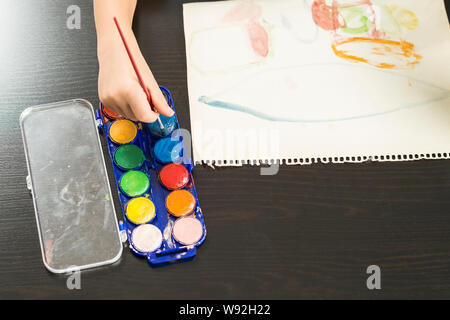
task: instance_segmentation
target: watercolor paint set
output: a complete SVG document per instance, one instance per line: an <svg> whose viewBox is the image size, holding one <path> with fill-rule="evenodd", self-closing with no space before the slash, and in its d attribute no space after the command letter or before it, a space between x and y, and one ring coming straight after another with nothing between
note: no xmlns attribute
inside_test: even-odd
<svg viewBox="0 0 450 320"><path fill-rule="evenodd" d="M181 132L176 115L169 117L160 114L162 129L158 123L135 123L116 114L100 103L96 116L105 134L112 163L124 220L120 228L126 231L131 250L134 254L146 257L151 265L170 263L192 259L196 254L196 250L205 240L206 230L192 175L193 164L184 149ZM169 106L175 111L173 100L170 92L165 87L160 87Z"/></svg>
<svg viewBox="0 0 450 320"><path fill-rule="evenodd" d="M117 263L122 255L124 245L128 239L130 249L134 254L147 260L152 267L194 259L198 248L205 240L206 228L192 177L193 161L187 156L176 114L172 117L160 116L162 127L158 123L146 124L124 119L102 105L96 112L88 101L79 99L28 107L21 115L20 123L28 171L26 182L32 196L43 261L48 270L55 273L64 273ZM119 224L117 217L100 138L101 133L105 135L114 173L123 219ZM161 88L170 106L175 110L170 92L166 88Z"/></svg>

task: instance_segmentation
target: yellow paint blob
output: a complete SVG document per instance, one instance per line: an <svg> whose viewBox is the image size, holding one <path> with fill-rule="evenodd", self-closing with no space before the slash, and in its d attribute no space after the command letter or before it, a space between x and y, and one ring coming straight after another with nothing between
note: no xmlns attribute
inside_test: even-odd
<svg viewBox="0 0 450 320"><path fill-rule="evenodd" d="M137 128L135 124L129 120L119 120L114 122L111 126L109 131L109 135L112 141L113 141L120 144L125 144L129 143L134 140L137 134Z"/></svg>
<svg viewBox="0 0 450 320"><path fill-rule="evenodd" d="M390 5L389 8L391 11L394 17L400 25L410 30L416 29L419 23L417 16L412 12L406 9L399 7L395 5Z"/></svg>
<svg viewBox="0 0 450 320"><path fill-rule="evenodd" d="M155 216L155 207L153 203L150 199L143 197L139 197L133 199L127 204L126 213L127 218L134 224L143 224L148 222L152 220Z"/></svg>

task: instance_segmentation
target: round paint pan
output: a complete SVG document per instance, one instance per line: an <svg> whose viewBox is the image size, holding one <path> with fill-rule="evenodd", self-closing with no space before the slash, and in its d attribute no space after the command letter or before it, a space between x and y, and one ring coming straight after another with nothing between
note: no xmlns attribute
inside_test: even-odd
<svg viewBox="0 0 450 320"><path fill-rule="evenodd" d="M193 217L184 217L176 220L173 226L172 233L174 239L178 242L184 245L193 245L201 239L203 235L203 227L201 222L197 219Z"/></svg>
<svg viewBox="0 0 450 320"><path fill-rule="evenodd" d="M163 238L160 230L155 226L151 224L142 224L133 229L131 236L131 241L134 248L138 251L143 253L147 253L152 252L156 250L161 247Z"/></svg>
<svg viewBox="0 0 450 320"><path fill-rule="evenodd" d="M135 124L129 120L118 120L113 122L109 130L109 136L112 141L118 144L127 144L131 142L136 138L137 134L137 128Z"/></svg>
<svg viewBox="0 0 450 320"><path fill-rule="evenodd" d="M180 162L182 155L182 144L180 141L174 140L170 137L164 138L157 141L153 149L156 160L162 164L166 164L176 162L174 163Z"/></svg>
<svg viewBox="0 0 450 320"><path fill-rule="evenodd" d="M122 145L115 151L114 156L114 161L117 166L123 170L131 170L140 168L143 164L145 160L145 156L141 149L137 146L133 144L128 144L126 145Z"/></svg>
<svg viewBox="0 0 450 320"><path fill-rule="evenodd" d="M123 119L123 117L119 114L106 107L106 106L101 103L100 105L101 107L101 111L104 116L111 121L113 121Z"/></svg>
<svg viewBox="0 0 450 320"><path fill-rule="evenodd" d="M157 137L158 138L165 137L172 133L174 130L176 126L175 115L171 117L169 117L161 114L159 115L162 125L163 123L164 129L161 129L158 122L156 121L152 123L147 123L147 126L149 130L152 135Z"/></svg>
<svg viewBox="0 0 450 320"><path fill-rule="evenodd" d="M196 201L194 196L189 191L185 190L177 190L171 192L166 199L166 208L172 215L176 217L180 217L188 215L192 213L196 205Z"/></svg>
<svg viewBox="0 0 450 320"><path fill-rule="evenodd" d="M164 166L161 170L159 174L160 181L162 185L164 185L167 189L171 190L175 190L180 189L186 186L189 181L189 174L187 169L183 165L179 164L169 164Z"/></svg>
<svg viewBox="0 0 450 320"><path fill-rule="evenodd" d="M143 197L137 197L139 198L134 198L127 203L126 211L126 215L129 221L135 224L144 224L149 222L154 219L156 215L155 210L155 206L151 200L147 198Z"/></svg>
<svg viewBox="0 0 450 320"><path fill-rule="evenodd" d="M126 172L121 178L120 181L120 187L123 192L126 195L130 197L138 197L144 194L149 189L150 185L150 181L147 175L140 171L132 171L134 170Z"/></svg>

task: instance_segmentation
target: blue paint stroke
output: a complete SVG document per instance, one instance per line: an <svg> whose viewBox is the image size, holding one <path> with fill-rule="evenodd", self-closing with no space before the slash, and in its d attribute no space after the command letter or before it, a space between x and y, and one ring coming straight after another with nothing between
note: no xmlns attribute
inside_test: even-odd
<svg viewBox="0 0 450 320"><path fill-rule="evenodd" d="M433 88L442 92L442 94L434 98L422 101L407 104L391 109L384 111L361 115L323 119L313 119L279 117L265 113L250 107L227 101L218 100L212 97L204 96L199 97L198 101L204 104L212 107L244 113L264 120L276 122L303 123L316 123L335 122L362 119L384 115L391 113L422 106L449 98L450 96L450 91L444 88L439 87L421 80L414 79L388 71L375 69L377 71L403 77L408 78L416 82ZM332 65L344 66L352 68L361 68L368 69L364 66L350 65L331 63L321 63L317 64L314 64L276 68L275 70L280 70L291 69L301 67L317 66ZM265 70L265 71L255 74L234 86L238 87L250 80L256 75L274 70Z"/></svg>
<svg viewBox="0 0 450 320"><path fill-rule="evenodd" d="M361 116L354 116L338 118L322 119L295 119L280 117L272 116L262 112L237 104L219 100L214 100L206 96L201 96L198 101L212 107L229 110L236 111L248 114L261 119L270 121L279 122L304 123L318 123L333 122L344 121L368 118L387 114L395 112L402 110L409 109L425 105L434 102L440 101L450 97L450 93L447 93L446 95L425 101L414 103L408 104L404 106L396 108L381 112L369 114Z"/></svg>

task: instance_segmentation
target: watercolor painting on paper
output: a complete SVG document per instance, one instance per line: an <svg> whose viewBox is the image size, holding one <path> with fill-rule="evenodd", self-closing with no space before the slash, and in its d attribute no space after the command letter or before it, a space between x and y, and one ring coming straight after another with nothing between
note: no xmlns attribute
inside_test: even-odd
<svg viewBox="0 0 450 320"><path fill-rule="evenodd" d="M450 66L447 62L450 57L450 31L443 0L243 0L184 4L184 16L189 94L195 162L224 160L235 161L276 159L281 161L291 159L378 159L386 155L396 155L396 159L416 159L438 154L442 157L450 157L450 130L447 124L450 119ZM248 137L264 131L275 133L270 147ZM236 148L233 139L248 146Z"/></svg>

